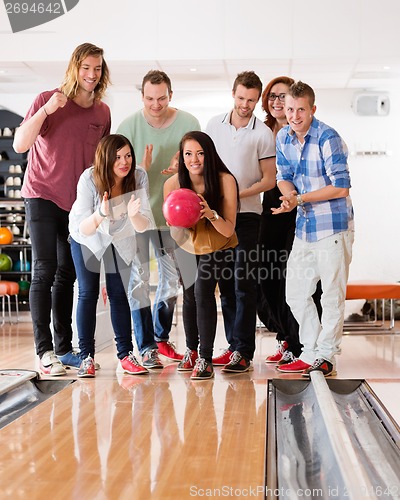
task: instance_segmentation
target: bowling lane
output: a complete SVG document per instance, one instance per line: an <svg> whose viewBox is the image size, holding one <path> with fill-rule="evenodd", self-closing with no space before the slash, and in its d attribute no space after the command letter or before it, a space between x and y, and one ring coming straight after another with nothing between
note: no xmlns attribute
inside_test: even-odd
<svg viewBox="0 0 400 500"><path fill-rule="evenodd" d="M248 373L234 377L224 377L218 370L216 380L203 382L190 381L190 374L177 374L175 364L166 367L162 373L143 377L117 375L105 365L96 379L78 380L0 431L0 486L7 496L37 498L49 495L59 498L82 498L111 499L188 498L214 488L260 488L264 483L266 402L266 384L253 381Z"/></svg>

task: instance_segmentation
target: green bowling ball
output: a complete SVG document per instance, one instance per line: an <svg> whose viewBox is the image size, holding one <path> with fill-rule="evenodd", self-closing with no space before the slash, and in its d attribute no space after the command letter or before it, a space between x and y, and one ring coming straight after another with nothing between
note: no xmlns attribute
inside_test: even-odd
<svg viewBox="0 0 400 500"><path fill-rule="evenodd" d="M11 270L13 265L12 259L6 254L4 253L0 253L0 272L7 272Z"/></svg>
<svg viewBox="0 0 400 500"><path fill-rule="evenodd" d="M18 282L19 288L19 296L22 297L27 297L29 296L30 282L25 280L21 280Z"/></svg>

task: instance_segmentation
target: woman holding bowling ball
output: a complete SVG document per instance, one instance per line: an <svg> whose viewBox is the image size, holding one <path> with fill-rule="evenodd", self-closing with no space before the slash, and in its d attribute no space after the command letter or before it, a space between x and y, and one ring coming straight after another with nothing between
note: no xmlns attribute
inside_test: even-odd
<svg viewBox="0 0 400 500"><path fill-rule="evenodd" d="M148 373L147 369L140 365L132 353L131 316L127 295L127 291L132 263L136 253L135 237L137 232L142 232L152 227L152 216L148 200L148 181L146 172L140 167L136 167L135 157L132 145L126 137L116 134L102 138L96 150L94 164L81 175L77 190L77 198L71 210L69 221L69 227L71 238L71 251L76 271L79 289L76 320L82 361L77 377L95 377L94 353L95 354L96 309L99 295L100 270L101 259L104 265L107 293L110 303L111 319L114 331L120 370L126 373L136 375Z"/></svg>
<svg viewBox="0 0 400 500"><path fill-rule="evenodd" d="M227 265L234 257L233 250L237 243L235 229L236 215L239 203L237 182L219 156L211 138L203 132L193 131L184 135L180 143L178 172L164 183L164 201L172 191L182 188L191 189L199 195L200 220L190 229L171 227L171 233L178 245L188 252L196 255L197 272L194 284L184 287L183 302L183 318L187 348L184 358L178 365L178 371L192 371L191 378L197 381L214 377L212 362L213 349L217 323L217 311L215 295L216 285L221 278ZM187 281L183 275L185 269L180 266L182 281Z"/></svg>

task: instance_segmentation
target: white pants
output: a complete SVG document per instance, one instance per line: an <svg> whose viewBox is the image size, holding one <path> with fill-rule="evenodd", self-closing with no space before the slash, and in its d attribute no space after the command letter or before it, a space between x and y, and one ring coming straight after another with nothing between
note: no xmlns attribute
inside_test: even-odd
<svg viewBox="0 0 400 500"><path fill-rule="evenodd" d="M340 346L343 328L346 290L350 263L352 256L352 246L354 239L354 231L345 231L312 243L303 241L296 237L287 263L286 298L294 316L299 324L299 333L300 341L304 346L299 359L311 365L317 358L322 358L334 363L334 356L340 353ZM312 298L319 280L321 280L322 290L321 304L322 308L322 317L320 322L315 304Z"/></svg>

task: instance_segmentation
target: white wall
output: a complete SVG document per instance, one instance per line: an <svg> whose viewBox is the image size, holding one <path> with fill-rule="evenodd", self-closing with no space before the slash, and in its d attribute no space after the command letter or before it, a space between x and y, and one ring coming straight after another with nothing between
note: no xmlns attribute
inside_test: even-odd
<svg viewBox="0 0 400 500"><path fill-rule="evenodd" d="M350 279L372 279L392 281L400 281L400 236L399 232L400 198L397 191L400 181L400 151L398 122L397 118L400 106L400 91L390 93L391 111L387 117L363 117L355 115L351 108L353 92L348 90L322 90L317 93L317 117L336 128L346 142L351 153L356 151L385 150L391 155L374 157L350 156L349 163L353 187L351 191L355 211L356 237L354 248L353 260L350 271Z"/></svg>

